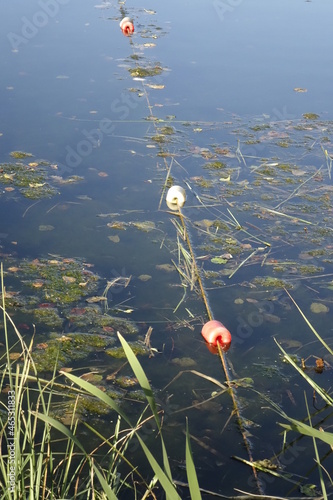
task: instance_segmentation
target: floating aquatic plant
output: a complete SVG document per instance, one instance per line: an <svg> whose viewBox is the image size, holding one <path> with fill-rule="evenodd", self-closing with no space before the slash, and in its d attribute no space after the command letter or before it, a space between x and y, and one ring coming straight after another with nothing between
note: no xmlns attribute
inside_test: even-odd
<svg viewBox="0 0 333 500"><path fill-rule="evenodd" d="M142 342L130 342L129 344L132 350L136 356L141 356L150 354L149 353L149 351ZM106 354L114 358L121 359L127 358L126 357L126 355L123 350L121 346L116 346L118 347L113 347L105 350Z"/></svg>
<svg viewBox="0 0 333 500"><path fill-rule="evenodd" d="M42 298L42 302L46 301L57 304L63 304L75 302L90 294L95 290L100 278L99 276L93 273L83 260L75 259L65 259L59 257L47 259L23 260L20 264L19 270L17 274L27 285L36 291L38 291Z"/></svg>
<svg viewBox="0 0 333 500"><path fill-rule="evenodd" d="M70 366L75 362L79 360L86 359L90 353L102 351L111 346L116 341L108 336L97 335L89 333L69 333L65 335L53 333L49 338L46 336L44 337L45 341L41 347L33 350L32 354L32 358L38 372L48 372L53 371L55 367L59 369L66 366Z"/></svg>
<svg viewBox="0 0 333 500"><path fill-rule="evenodd" d="M163 70L160 65L154 65L156 66L146 67L141 67L139 66L134 68L130 68L129 71L132 77L138 77L143 78L155 76L161 74Z"/></svg>
<svg viewBox="0 0 333 500"><path fill-rule="evenodd" d="M37 199L54 196L59 191L48 182L48 173L44 167L37 164L9 163L0 164L0 183L3 184L17 187L24 197L32 199Z"/></svg>
<svg viewBox="0 0 333 500"><path fill-rule="evenodd" d="M16 159L23 159L28 157L32 157L33 155L30 153L25 152L21 151L14 151L10 153L10 156Z"/></svg>

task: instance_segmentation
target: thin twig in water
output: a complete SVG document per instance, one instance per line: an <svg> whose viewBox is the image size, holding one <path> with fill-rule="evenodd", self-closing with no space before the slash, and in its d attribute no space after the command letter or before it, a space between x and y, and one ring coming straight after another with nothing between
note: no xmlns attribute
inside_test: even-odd
<svg viewBox="0 0 333 500"><path fill-rule="evenodd" d="M326 161L328 171L329 179L331 179L331 174L333 159L328 153L327 150L324 149L322 145L321 146L322 150L324 153Z"/></svg>
<svg viewBox="0 0 333 500"><path fill-rule="evenodd" d="M168 179L169 179L172 166L174 160L172 156L172 158L169 167L167 171L167 173L162 190L161 196L158 208L158 210L160 210L164 196L167 187Z"/></svg>
<svg viewBox="0 0 333 500"><path fill-rule="evenodd" d="M227 209L234 222L235 229L243 232L252 238L270 248L271 244L253 235L243 228L236 218L229 209Z"/></svg>
<svg viewBox="0 0 333 500"><path fill-rule="evenodd" d="M38 200L35 202L27 208L24 212L22 216L22 218L24 218L28 211L37 204L41 202L41 200Z"/></svg>
<svg viewBox="0 0 333 500"><path fill-rule="evenodd" d="M151 344L150 340L153 329L150 325L145 336L144 343L145 347L149 350L150 356L150 357L154 357L156 355L154 354L159 352L158 349L152 347Z"/></svg>
<svg viewBox="0 0 333 500"><path fill-rule="evenodd" d="M239 162L239 163L243 162L245 167L247 166L246 162L242 153L241 154L240 146L240 142L238 139L238 143L236 151L236 156Z"/></svg>
<svg viewBox="0 0 333 500"><path fill-rule="evenodd" d="M311 222L304 219L300 219L300 218L296 216L292 216L275 210L264 207L258 207L261 209L273 214L279 215L284 217L292 219L298 222L301 222L305 224L314 225L318 225Z"/></svg>
<svg viewBox="0 0 333 500"><path fill-rule="evenodd" d="M259 249L256 249L244 260L240 263L234 271L229 275L229 279L244 265L247 261L259 251Z"/></svg>
<svg viewBox="0 0 333 500"><path fill-rule="evenodd" d="M317 171L302 183L296 188L293 191L287 198L278 204L275 208L276 209L280 207L280 206L288 201L295 196L297 196L301 188L321 171L322 167L320 167Z"/></svg>
<svg viewBox="0 0 333 500"><path fill-rule="evenodd" d="M107 281L107 284L103 292L102 296L106 298L105 305L105 310L109 309L108 305L107 296L110 289L114 286L116 286L125 288L129 285L132 276L126 277L119 276L109 281Z"/></svg>

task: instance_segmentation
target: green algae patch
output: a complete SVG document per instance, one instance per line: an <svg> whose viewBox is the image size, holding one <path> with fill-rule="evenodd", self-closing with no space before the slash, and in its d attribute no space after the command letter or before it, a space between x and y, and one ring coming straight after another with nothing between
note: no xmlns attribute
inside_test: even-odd
<svg viewBox="0 0 333 500"><path fill-rule="evenodd" d="M207 179L202 177L199 177L194 180L196 181L194 181L196 185L204 189L209 189L213 187L213 183L212 180Z"/></svg>
<svg viewBox="0 0 333 500"><path fill-rule="evenodd" d="M60 404L52 408L51 415L52 416L66 425L70 425L73 420L73 415L75 411L75 418L82 422L89 420L91 426L92 423L91 418L109 415L111 411L111 407L99 399L92 396L81 394L77 397L77 395L74 397L69 394L69 398L65 405ZM104 392L112 399L116 400L122 395L112 391L105 391L103 386Z"/></svg>
<svg viewBox="0 0 333 500"><path fill-rule="evenodd" d="M30 153L19 151L14 151L10 153L10 156L16 159L23 159L28 157L32 157L34 156Z"/></svg>
<svg viewBox="0 0 333 500"><path fill-rule="evenodd" d="M281 279L276 278L268 276L269 277L256 277L253 281L255 285L258 285L266 288L285 289L283 288L289 289L293 288L291 284L288 282Z"/></svg>
<svg viewBox="0 0 333 500"><path fill-rule="evenodd" d="M290 142L288 141L281 141L277 142L277 145L282 148L289 148L290 144Z"/></svg>
<svg viewBox="0 0 333 500"><path fill-rule="evenodd" d="M36 308L32 310L33 316L34 316L34 320L38 325L42 324L54 328L61 328L63 323L63 319L59 315L57 309L52 307L39 307L41 308Z"/></svg>
<svg viewBox="0 0 333 500"><path fill-rule="evenodd" d="M120 387L120 388L125 389L138 385L139 383L137 379L137 378L129 376L124 375L116 378L114 383Z"/></svg>
<svg viewBox="0 0 333 500"><path fill-rule="evenodd" d="M159 133L163 134L164 135L171 135L175 134L175 129L171 126L163 126L165 127L158 128Z"/></svg>
<svg viewBox="0 0 333 500"><path fill-rule="evenodd" d="M126 359L126 355L122 347L120 346L118 347L117 347L106 349L106 354L114 358L119 359ZM141 355L148 355L149 351L142 343L138 342L129 343L129 344L132 350L136 356Z"/></svg>
<svg viewBox="0 0 333 500"><path fill-rule="evenodd" d="M105 403L99 399L87 396L80 396L77 410L80 415L87 417L90 415L106 415L111 412L111 408ZM116 394L112 393L107 395L113 399L115 399L115 395Z"/></svg>
<svg viewBox="0 0 333 500"><path fill-rule="evenodd" d="M158 65L154 65L156 66L148 67L142 67L138 66L135 68L130 68L129 71L132 77L137 77L141 78L150 77L158 75L160 75L163 71L162 67Z"/></svg>
<svg viewBox="0 0 333 500"><path fill-rule="evenodd" d="M37 199L50 198L60 193L59 190L52 184L60 185L76 183L83 180L83 177L75 175L64 178L59 175L51 175L59 168L45 160L37 160L29 163L26 159L33 156L32 154L19 151L15 151L9 154L11 157L21 161L4 163L0 164L0 184L7 185L6 191L9 192L17 188L22 196L29 199Z"/></svg>
<svg viewBox="0 0 333 500"><path fill-rule="evenodd" d="M257 132L263 131L271 128L269 124L259 124L257 125L255 125L250 127L249 126L250 130Z"/></svg>
<svg viewBox="0 0 333 500"><path fill-rule="evenodd" d="M138 328L135 322L118 316L119 310L111 315L107 305L107 296L97 294L105 284L98 275L92 272L92 266L82 259L64 258L58 255L52 255L52 258L28 259L18 260L11 258L5 267L7 275L11 280L10 290L6 291L6 299L8 307L17 311L19 315L24 315L23 330L32 330L32 325L36 325L36 338L32 356L38 371L43 372L48 372L68 366L69 367L93 353L102 352L113 347L117 331L124 335L134 335L138 333ZM144 353L146 349L138 343L136 347L136 353ZM21 292L15 292L15 288Z"/></svg>
<svg viewBox="0 0 333 500"><path fill-rule="evenodd" d="M304 113L303 116L304 119L309 120L316 120L320 118L320 116L318 114L314 113Z"/></svg>
<svg viewBox="0 0 333 500"><path fill-rule="evenodd" d="M213 161L215 162L210 162L203 165L203 168L210 170L218 170L226 167L226 164L222 162L218 161Z"/></svg>
<svg viewBox="0 0 333 500"><path fill-rule="evenodd" d="M162 144L168 142L168 140L165 135L161 134L157 134L153 136L152 135L151 140L157 143Z"/></svg>
<svg viewBox="0 0 333 500"><path fill-rule="evenodd" d="M26 198L33 199L47 198L58 194L58 190L49 183L47 170L44 167L37 163L26 164L19 162L15 163L8 163L0 164L0 183L6 185L18 188L21 194Z"/></svg>
<svg viewBox="0 0 333 500"><path fill-rule="evenodd" d="M89 267L81 259L70 259L54 258L52 259L36 259L32 261L26 260L21 263L20 270L23 273L26 284L37 292L42 296L42 300L56 304L66 304L75 302L92 293L95 289L100 278L90 271Z"/></svg>
<svg viewBox="0 0 333 500"><path fill-rule="evenodd" d="M55 366L58 370L66 366L70 366L73 362L84 359L92 353L98 351L103 351L114 343L114 339L106 336L90 334L91 333L72 333L65 335L51 333L49 337L45 342L37 344L32 354L32 358L34 362L38 372L52 372Z"/></svg>
<svg viewBox="0 0 333 500"><path fill-rule="evenodd" d="M101 326L105 328L110 327L117 331L118 331L122 334L128 334L132 335L138 333L138 329L136 324L132 321L117 317L105 314L100 317L100 322Z"/></svg>
<svg viewBox="0 0 333 500"><path fill-rule="evenodd" d="M61 352L59 344L54 342L50 344L43 343L42 347L41 344L36 344L38 345L37 350L32 353L32 359L36 368L38 372L53 372L54 368L59 369L65 366L69 360L65 354ZM45 346L47 346L46 348L42 348Z"/></svg>
<svg viewBox="0 0 333 500"><path fill-rule="evenodd" d="M321 273L325 270L323 269L325 268L313 265L301 265L299 268L300 271L302 275L313 275Z"/></svg>

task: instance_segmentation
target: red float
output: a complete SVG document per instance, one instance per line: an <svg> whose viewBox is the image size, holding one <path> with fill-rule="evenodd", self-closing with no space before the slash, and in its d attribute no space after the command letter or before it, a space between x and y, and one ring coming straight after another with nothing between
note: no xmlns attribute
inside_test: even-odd
<svg viewBox="0 0 333 500"><path fill-rule="evenodd" d="M223 351L227 351L230 347L232 338L230 333L228 329L220 322L216 320L211 320L206 323L203 327L201 332L203 336L207 343L213 346L217 346L217 343L219 343Z"/></svg>
<svg viewBox="0 0 333 500"><path fill-rule="evenodd" d="M120 23L120 27L124 35L128 36L134 33L134 25L130 18L128 17L126 17L122 19Z"/></svg>

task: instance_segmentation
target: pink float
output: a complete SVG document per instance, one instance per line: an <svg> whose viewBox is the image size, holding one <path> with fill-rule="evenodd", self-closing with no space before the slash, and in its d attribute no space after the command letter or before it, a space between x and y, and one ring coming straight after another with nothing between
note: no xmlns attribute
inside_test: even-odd
<svg viewBox="0 0 333 500"><path fill-rule="evenodd" d="M207 343L213 346L217 346L218 342L223 350L226 351L230 348L232 338L230 333L228 329L220 322L216 320L211 320L206 323L203 327L201 333Z"/></svg>
<svg viewBox="0 0 333 500"><path fill-rule="evenodd" d="M120 27L124 35L128 36L134 33L134 25L130 18L128 17L126 17L122 19L120 23Z"/></svg>

